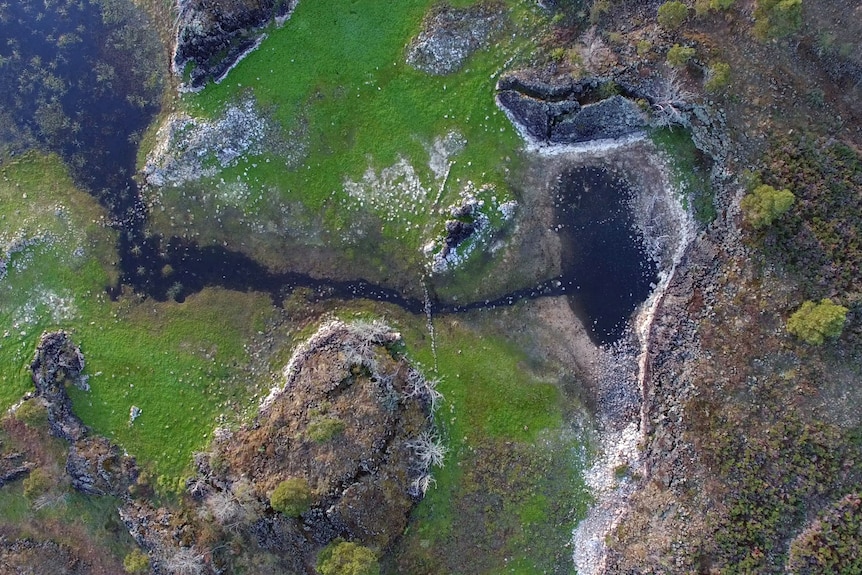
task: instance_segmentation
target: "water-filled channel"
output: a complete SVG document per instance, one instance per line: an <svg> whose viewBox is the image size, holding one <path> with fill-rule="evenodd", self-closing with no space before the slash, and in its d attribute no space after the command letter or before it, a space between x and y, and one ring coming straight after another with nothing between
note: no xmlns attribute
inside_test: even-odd
<svg viewBox="0 0 862 575"><path fill-rule="evenodd" d="M6 41L0 48L0 79L3 128L0 132L0 149L22 149L37 143L59 153L71 168L77 182L100 200L121 232L118 245L122 283L155 299L182 298L209 286L269 292L278 303L296 287L310 288L319 298L363 298L389 301L417 314L424 310L424 302L363 280L335 281L294 273L275 273L243 254L218 246L203 247L183 238L167 238L146 234L146 210L132 176L136 163L137 139L156 115L160 84L140 81L148 60L130 56L137 39L156 35L143 29L144 18L129 3L121 13L101 17L98 3L62 0L48 5L25 2L4 4L0 30ZM601 168L580 167L563 170L556 190L558 227L563 247L562 275L491 301L433 306L435 313L450 313L513 304L523 299L565 294L598 343L608 343L620 338L633 311L648 295L657 271L642 249L628 205L630 192L624 183ZM119 294L119 286L112 286L111 293Z"/></svg>

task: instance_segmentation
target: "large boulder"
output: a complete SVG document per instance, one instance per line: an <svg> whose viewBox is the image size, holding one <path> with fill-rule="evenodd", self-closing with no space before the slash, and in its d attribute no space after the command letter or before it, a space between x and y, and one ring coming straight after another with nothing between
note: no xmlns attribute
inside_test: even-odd
<svg viewBox="0 0 862 575"><path fill-rule="evenodd" d="M583 106L578 113L559 116L551 127L550 134L548 139L551 143L568 144L597 140L616 139L643 131L646 124L645 116L638 106L632 101L619 95L616 95L593 104Z"/></svg>
<svg viewBox="0 0 862 575"><path fill-rule="evenodd" d="M173 60L173 67L176 74L185 78L188 88L199 89L211 79L220 81L240 58L256 46L262 35L262 28L274 21L280 23L290 15L297 4L297 0L179 0L176 42Z"/></svg>
<svg viewBox="0 0 862 575"><path fill-rule="evenodd" d="M567 76L546 78L536 72L523 71L503 76L497 83L497 104L530 143L541 146L573 144L599 140L615 139L642 132L647 124L646 115L632 99L619 95L604 96L612 87L609 81L596 78L585 78L576 81Z"/></svg>

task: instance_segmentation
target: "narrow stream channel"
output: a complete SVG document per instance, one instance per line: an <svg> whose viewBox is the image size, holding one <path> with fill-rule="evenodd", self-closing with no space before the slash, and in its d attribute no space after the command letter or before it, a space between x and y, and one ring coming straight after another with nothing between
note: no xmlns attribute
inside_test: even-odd
<svg viewBox="0 0 862 575"><path fill-rule="evenodd" d="M277 305L296 288L309 288L317 298L370 299L389 302L417 315L424 312L424 301L363 280L337 281L295 273L274 273L248 256L219 246L203 246L179 237L167 238L146 234L147 212L134 179L138 139L155 117L161 85L142 86L133 63L121 61L134 45L122 46L119 39L145 33L140 22L129 16L103 19L98 3L62 1L53 4L7 3L0 10L0 36L8 40L0 49L1 120L7 120L0 132L0 149L17 150L37 144L60 154L70 167L78 184L96 197L111 215L112 225L119 230L120 284L107 289L113 298L119 296L122 284L158 300L173 298L178 301L211 285L234 290L268 292ZM520 300L565 295L599 344L613 342L623 335L633 311L648 295L657 274L634 233L625 186L600 168L584 167L564 171L557 190L558 227L563 246L563 273L538 285L516 291L494 300L455 305L432 302L435 314L449 314L516 304Z"/></svg>

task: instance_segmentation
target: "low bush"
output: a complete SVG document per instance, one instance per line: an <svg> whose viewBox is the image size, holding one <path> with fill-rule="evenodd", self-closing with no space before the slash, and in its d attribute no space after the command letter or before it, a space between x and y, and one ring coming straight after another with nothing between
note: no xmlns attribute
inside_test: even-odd
<svg viewBox="0 0 862 575"><path fill-rule="evenodd" d="M790 546L787 567L788 572L795 575L813 575L823 573L862 573L862 499L858 493L851 493L832 505L794 539Z"/></svg>
<svg viewBox="0 0 862 575"><path fill-rule="evenodd" d="M740 205L747 223L757 229L769 226L779 217L790 209L795 200L794 194L788 190L777 190L771 186L763 184L755 188L752 192L743 198Z"/></svg>
<svg viewBox="0 0 862 575"><path fill-rule="evenodd" d="M834 303L830 299L826 298L819 303L808 301L804 302L798 311L792 314L787 323L788 332L813 345L822 345L827 338L837 338L842 332L846 319L848 308Z"/></svg>
<svg viewBox="0 0 862 575"><path fill-rule="evenodd" d="M123 561L124 570L128 573L133 575L145 573L149 571L149 557L139 549L135 549L135 550L126 555Z"/></svg>
<svg viewBox="0 0 862 575"><path fill-rule="evenodd" d="M694 56L696 52L694 48L678 45L680 44L676 44L670 48L667 54L667 63L672 66L678 68L684 67Z"/></svg>
<svg viewBox="0 0 862 575"><path fill-rule="evenodd" d="M704 87L707 92L713 93L718 92L725 88L728 84L730 79L730 67L728 63L724 62L715 62L709 69Z"/></svg>
<svg viewBox="0 0 862 575"><path fill-rule="evenodd" d="M320 553L317 564L317 570L320 575L380 575L380 567L374 552L367 548L352 542L342 541L336 541L323 549Z"/></svg>
<svg viewBox="0 0 862 575"><path fill-rule="evenodd" d="M802 0L758 0L754 14L755 19L754 32L757 37L761 39L779 38L793 33L801 27L802 19Z"/></svg>
<svg viewBox="0 0 862 575"><path fill-rule="evenodd" d="M658 10L658 23L663 27L670 30L674 30L680 27L684 22L688 15L688 7L683 3L676 0L672 0L661 5Z"/></svg>
<svg viewBox="0 0 862 575"><path fill-rule="evenodd" d="M54 482L49 472L43 468L36 468L31 471L27 478L23 479L23 493L25 497L31 501L46 493Z"/></svg>
<svg viewBox="0 0 862 575"><path fill-rule="evenodd" d="M270 497L270 504L273 509L288 516L297 517L310 508L312 499L312 494L308 481L303 478L291 478L281 482L275 489Z"/></svg>

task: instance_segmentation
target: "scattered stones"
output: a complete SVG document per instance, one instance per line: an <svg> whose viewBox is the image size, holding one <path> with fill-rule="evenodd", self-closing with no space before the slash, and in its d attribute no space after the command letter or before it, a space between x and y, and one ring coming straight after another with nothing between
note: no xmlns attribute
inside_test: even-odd
<svg viewBox="0 0 862 575"><path fill-rule="evenodd" d="M219 170L235 165L239 158L262 153L264 140L272 131L268 124L256 109L253 100L249 99L236 106L230 106L219 119L211 121L193 118L183 114L172 114L160 128L157 135L157 144L148 155L146 163L142 171L147 184L155 187L176 186L205 177L213 177ZM217 162L217 166L207 165L213 161Z"/></svg>
<svg viewBox="0 0 862 575"><path fill-rule="evenodd" d="M50 573L56 575L88 575L95 572L92 568L83 561L71 549L52 540L38 541L31 539L20 539L10 540L4 536L0 536L0 572L12 574L23 573Z"/></svg>
<svg viewBox="0 0 862 575"><path fill-rule="evenodd" d="M465 9L454 8L445 4L437 7L427 16L422 30L408 48L407 63L414 68L432 75L444 75L453 73L461 68L469 56L486 45L491 36L502 28L504 21L502 3L492 2L480 2L475 5Z"/></svg>
<svg viewBox="0 0 862 575"><path fill-rule="evenodd" d="M449 217L444 224L444 236L425 245L422 251L431 258L429 266L431 273L442 273L458 266L469 257L474 250L480 247L487 247L488 241L493 235L495 227L491 225L493 217L505 223L513 218L517 207L517 202L513 201L498 203L497 197L493 193L493 187L487 185L477 189L469 182L462 191L458 202L449 208ZM491 197L488 201L479 197Z"/></svg>

